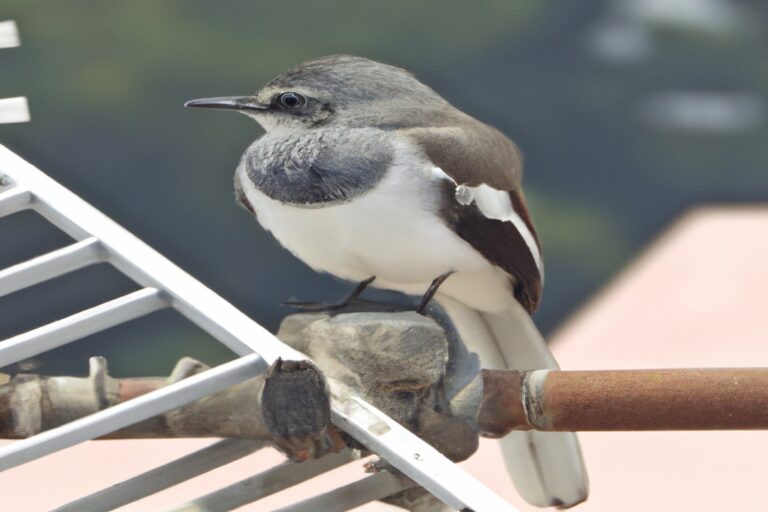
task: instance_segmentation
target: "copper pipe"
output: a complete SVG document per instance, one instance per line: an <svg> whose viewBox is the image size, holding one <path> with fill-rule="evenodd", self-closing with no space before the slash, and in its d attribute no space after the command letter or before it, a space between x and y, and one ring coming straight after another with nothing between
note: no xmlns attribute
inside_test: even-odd
<svg viewBox="0 0 768 512"><path fill-rule="evenodd" d="M768 368L738 368L734 369L675 369L651 370L583 371L538 370L525 372L507 370L483 370L484 385L483 396L477 418L479 428L488 435L498 437L514 430L573 431L712 430L749 430L768 429Z"/></svg>

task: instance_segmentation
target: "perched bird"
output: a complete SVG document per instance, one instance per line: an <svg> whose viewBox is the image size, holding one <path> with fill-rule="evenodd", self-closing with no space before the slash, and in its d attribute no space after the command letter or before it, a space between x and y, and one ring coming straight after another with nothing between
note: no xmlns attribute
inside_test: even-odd
<svg viewBox="0 0 768 512"><path fill-rule="evenodd" d="M461 112L406 70L359 57L340 55L309 61L280 75L251 96L192 100L185 106L237 110L256 120L267 131L245 151L235 174L236 198L283 246L314 269L359 283L350 299L368 285L422 295L421 310L434 295L472 351L477 352L485 368L552 369L558 366L530 317L539 304L543 278L542 253L521 187L522 161L516 145L497 130ZM521 496L538 506L571 506L586 499L588 485L577 439L572 433L514 432L502 441L508 467Z"/></svg>

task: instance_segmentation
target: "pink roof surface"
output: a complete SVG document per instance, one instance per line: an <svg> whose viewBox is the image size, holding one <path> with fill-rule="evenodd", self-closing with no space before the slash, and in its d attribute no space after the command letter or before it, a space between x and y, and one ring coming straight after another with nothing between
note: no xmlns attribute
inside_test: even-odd
<svg viewBox="0 0 768 512"><path fill-rule="evenodd" d="M700 209L685 216L578 313L553 337L554 349L563 369L602 369L686 367L768 366L768 207L733 207ZM592 485L590 500L576 509L580 511L759 510L767 508L760 490L764 484L768 457L768 432L656 432L652 433L584 433L581 437ZM0 474L3 507L9 510L44 511L207 445L211 440L92 441ZM161 510L256 473L282 460L274 451L263 451L121 509L137 511ZM523 510L537 510L522 503L508 480L494 441L484 441L479 452L463 466ZM362 476L358 461L241 510L266 511ZM396 510L379 503L359 508L368 511Z"/></svg>
<svg viewBox="0 0 768 512"><path fill-rule="evenodd" d="M573 317L553 336L554 351L564 369L609 369L695 367L768 367L768 206L697 209L682 218L631 265ZM765 482L768 457L768 432L673 432L581 433L583 450L591 482L591 499L575 509L586 512L609 511L701 511L768 510L759 493Z"/></svg>
<svg viewBox="0 0 768 512"><path fill-rule="evenodd" d="M565 369L602 369L680 367L768 367L768 206L699 209L685 216L619 277L566 324L554 338L556 355ZM590 500L577 510L589 511L690 510L705 511L764 510L768 507L758 493L765 483L768 455L768 432L717 432L586 433L581 436L592 485Z"/></svg>

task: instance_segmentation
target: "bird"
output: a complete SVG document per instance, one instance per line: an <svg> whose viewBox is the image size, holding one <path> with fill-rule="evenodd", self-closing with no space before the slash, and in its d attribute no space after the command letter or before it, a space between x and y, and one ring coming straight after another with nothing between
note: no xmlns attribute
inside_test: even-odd
<svg viewBox="0 0 768 512"><path fill-rule="evenodd" d="M541 246L522 191L522 154L516 145L498 130L462 112L405 69L359 56L333 55L304 62L271 80L252 95L188 100L185 107L224 109L240 112L255 120L265 131L245 151L234 173L235 199L288 250L312 268L359 284L342 304L346 304L369 286L422 296L420 312L434 299L444 310L469 349L478 354L484 368L528 370L559 367L531 317L540 303L544 273ZM576 434L521 431L508 434L501 443L510 476L522 497L533 505L569 507L586 500L589 484Z"/></svg>

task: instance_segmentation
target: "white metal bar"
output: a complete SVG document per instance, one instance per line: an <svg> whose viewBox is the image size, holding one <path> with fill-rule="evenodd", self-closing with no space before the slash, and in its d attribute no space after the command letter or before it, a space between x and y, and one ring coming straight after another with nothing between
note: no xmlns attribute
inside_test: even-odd
<svg viewBox="0 0 768 512"><path fill-rule="evenodd" d="M0 271L0 297L16 291L65 274L102 260L103 253L99 240L92 237L79 242L34 258L7 268Z"/></svg>
<svg viewBox="0 0 768 512"><path fill-rule="evenodd" d="M246 439L225 439L136 476L59 507L55 512L102 512L112 510L168 488L246 456L263 446L263 442Z"/></svg>
<svg viewBox="0 0 768 512"><path fill-rule="evenodd" d="M23 188L16 186L1 192L0 193L0 218L18 211L29 207L32 199L32 194L27 190ZM0 166L0 176L2 176L2 169Z"/></svg>
<svg viewBox="0 0 768 512"><path fill-rule="evenodd" d="M159 290L152 288L144 288L107 302L10 338L0 342L0 368L103 330L139 317L168 306L168 302Z"/></svg>
<svg viewBox="0 0 768 512"><path fill-rule="evenodd" d="M286 359L307 359L304 355L285 344L222 298L80 198L4 147L0 146L0 172L35 192L34 208L77 240L93 235L101 240L109 254L110 260L116 267L143 286L159 288L167 293L176 309L238 354L258 353L270 364L279 357ZM373 406L355 397L353 391L337 383L332 388L332 410L335 423L437 497L455 509L469 508L476 511L511 511L515 509L433 448Z"/></svg>
<svg viewBox="0 0 768 512"><path fill-rule="evenodd" d="M0 447L0 472L84 441L105 435L130 425L184 405L208 395L218 392L263 372L267 367L263 359L256 354L250 354L140 396L128 401L30 437Z"/></svg>
<svg viewBox="0 0 768 512"><path fill-rule="evenodd" d="M173 512L223 512L235 509L262 498L278 492L343 465L355 459L350 452L345 451L340 453L328 455L322 458L298 463L286 462L246 479L240 481L193 500L173 509Z"/></svg>
<svg viewBox="0 0 768 512"><path fill-rule="evenodd" d="M27 99L26 97L12 97L10 98L4 98L0 99L0 124L21 123L30 121L30 114Z"/></svg>
<svg viewBox="0 0 768 512"><path fill-rule="evenodd" d="M413 486L402 481L390 472L382 471L346 485L334 489L330 491L304 500L298 503L276 509L274 512L342 512L391 495Z"/></svg>
<svg viewBox="0 0 768 512"><path fill-rule="evenodd" d="M459 510L467 508L476 511L500 511L514 512L516 509L444 456L430 445L415 436L404 427L371 405L355 396L349 396L342 400L336 399L332 413L333 421L337 426L365 444L370 449L452 508Z"/></svg>
<svg viewBox="0 0 768 512"><path fill-rule="evenodd" d="M170 297L175 308L238 354L244 354L256 351L270 363L281 357L288 359L304 359L302 354L281 342L265 329L204 285L182 270L149 246L76 195L0 144L0 174L6 174L17 184L34 191L35 199L32 206L50 221L78 241L91 236L98 238L105 248L110 262L131 278L143 286L161 289Z"/></svg>
<svg viewBox="0 0 768 512"><path fill-rule="evenodd" d="M19 46L20 42L18 30L16 23L13 21L2 21L0 24L0 48L9 48Z"/></svg>

